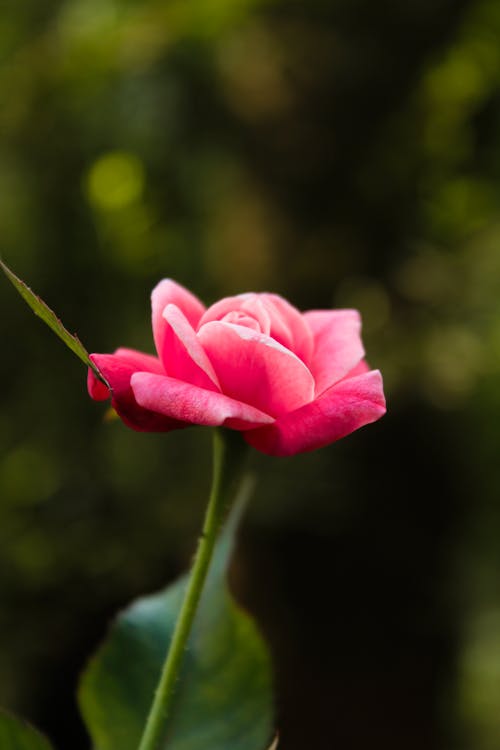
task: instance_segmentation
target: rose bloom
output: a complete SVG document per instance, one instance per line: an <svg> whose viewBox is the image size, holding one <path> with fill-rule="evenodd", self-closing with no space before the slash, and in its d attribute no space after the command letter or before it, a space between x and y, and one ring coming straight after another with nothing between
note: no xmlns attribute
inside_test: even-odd
<svg viewBox="0 0 500 750"><path fill-rule="evenodd" d="M222 299L207 309L192 293L172 280L164 279L152 291L152 325L157 357L131 349L119 348L112 354L92 354L90 358L109 384L109 390L89 368L88 387L91 397L97 400L112 399L112 405L126 425L138 431L168 431L192 425L221 426L240 431L247 443L267 454L284 456L312 450L326 445L381 417L385 412L382 378L379 370L370 370L364 359L364 351L360 335L360 314L354 310L315 310L301 313L281 296L268 293L248 293Z"/></svg>

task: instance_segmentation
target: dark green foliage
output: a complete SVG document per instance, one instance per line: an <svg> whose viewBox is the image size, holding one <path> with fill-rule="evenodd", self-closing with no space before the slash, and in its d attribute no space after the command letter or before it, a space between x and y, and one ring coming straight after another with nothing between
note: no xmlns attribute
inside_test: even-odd
<svg viewBox="0 0 500 750"><path fill-rule="evenodd" d="M51 750L51 746L45 738L31 727L10 715L0 711L0 747L4 750Z"/></svg>
<svg viewBox="0 0 500 750"><path fill-rule="evenodd" d="M227 589L227 572L239 513L235 512L218 544L189 642L166 737L168 750L264 750L268 746L273 727L271 672L267 650L251 619L235 603ZM101 750L137 750L185 589L185 578L156 595L140 599L119 616L106 641L92 660L83 677L79 695L84 718L96 746Z"/></svg>

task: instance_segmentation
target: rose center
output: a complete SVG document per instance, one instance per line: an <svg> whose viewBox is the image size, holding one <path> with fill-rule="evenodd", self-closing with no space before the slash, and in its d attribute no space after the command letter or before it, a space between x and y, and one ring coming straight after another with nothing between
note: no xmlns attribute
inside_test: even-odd
<svg viewBox="0 0 500 750"><path fill-rule="evenodd" d="M221 320L229 323L247 327L258 332L262 332L261 326L258 320L252 316L245 312L241 311L233 311L226 314Z"/></svg>

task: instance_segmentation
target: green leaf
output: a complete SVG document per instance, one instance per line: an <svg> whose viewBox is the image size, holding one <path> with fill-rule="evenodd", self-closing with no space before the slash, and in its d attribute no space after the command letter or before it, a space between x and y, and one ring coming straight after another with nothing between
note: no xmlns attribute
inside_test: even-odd
<svg viewBox="0 0 500 750"><path fill-rule="evenodd" d="M0 711L0 748L3 750L52 750L52 747L46 739L34 729L28 725L7 713Z"/></svg>
<svg viewBox="0 0 500 750"><path fill-rule="evenodd" d="M109 385L94 363L90 359L89 354L79 339L75 334L70 334L55 313L50 309L46 303L27 286L25 282L15 275L11 269L0 259L0 267L13 285L35 314L43 320L52 330L81 361L92 369L100 380L109 387Z"/></svg>
<svg viewBox="0 0 500 750"><path fill-rule="evenodd" d="M252 619L235 603L228 590L226 577L240 511L232 513L217 547L194 624L184 662L164 747L170 750L264 750L269 747L273 732L271 670L267 649ZM100 750L136 750L140 739L183 596L186 582L185 577L160 593L138 600L118 617L107 640L92 660L83 677L79 693L80 707L96 748Z"/></svg>

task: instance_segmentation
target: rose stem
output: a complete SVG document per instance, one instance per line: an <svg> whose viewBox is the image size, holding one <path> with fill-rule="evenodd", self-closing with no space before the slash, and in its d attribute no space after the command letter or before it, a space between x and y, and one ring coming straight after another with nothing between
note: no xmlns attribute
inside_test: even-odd
<svg viewBox="0 0 500 750"><path fill-rule="evenodd" d="M232 488L233 481L239 473L245 452L246 446L240 434L224 429L216 428L214 432L212 485L203 525L190 573L186 591L160 678L138 750L158 750L159 741L165 734L166 724L171 708L175 685L183 656L212 556L217 538L229 501L229 492Z"/></svg>

